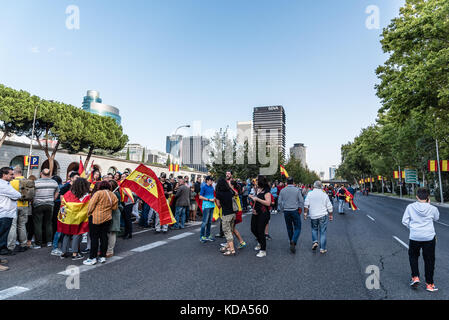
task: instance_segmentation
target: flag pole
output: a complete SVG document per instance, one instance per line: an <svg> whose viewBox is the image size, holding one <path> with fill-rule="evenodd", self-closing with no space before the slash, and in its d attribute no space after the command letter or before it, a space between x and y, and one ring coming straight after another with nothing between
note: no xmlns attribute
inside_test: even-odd
<svg viewBox="0 0 449 320"><path fill-rule="evenodd" d="M440 194L441 204L445 203L444 202L443 193L442 185L441 170L441 169L439 157L439 152L438 139L436 139L436 147L437 159L438 169L440 190Z"/></svg>
<svg viewBox="0 0 449 320"><path fill-rule="evenodd" d="M399 170L398 174L399 178L400 194L400 198L402 198L402 174L400 165L398 166Z"/></svg>
<svg viewBox="0 0 449 320"><path fill-rule="evenodd" d="M31 174L31 163L32 149L33 139L34 141L35 126L37 111L38 105L36 105L34 114L32 132L32 137L30 142L30 146L28 163L27 174L27 178L29 178Z"/></svg>

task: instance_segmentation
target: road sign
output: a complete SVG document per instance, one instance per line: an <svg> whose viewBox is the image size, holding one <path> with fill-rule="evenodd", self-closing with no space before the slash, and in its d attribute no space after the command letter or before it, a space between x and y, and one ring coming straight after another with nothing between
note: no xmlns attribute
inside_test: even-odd
<svg viewBox="0 0 449 320"><path fill-rule="evenodd" d="M405 169L405 183L416 184L418 183L418 177L417 170L413 169Z"/></svg>
<svg viewBox="0 0 449 320"><path fill-rule="evenodd" d="M32 156L31 159L31 168L38 168L39 166L39 156Z"/></svg>

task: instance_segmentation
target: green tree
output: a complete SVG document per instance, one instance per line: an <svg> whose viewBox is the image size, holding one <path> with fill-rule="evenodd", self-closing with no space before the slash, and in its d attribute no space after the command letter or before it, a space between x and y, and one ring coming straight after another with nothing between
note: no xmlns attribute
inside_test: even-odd
<svg viewBox="0 0 449 320"><path fill-rule="evenodd" d="M127 149L126 160L130 160L130 152L129 145Z"/></svg>
<svg viewBox="0 0 449 320"><path fill-rule="evenodd" d="M144 163L148 162L146 161L145 152L145 148L143 148L142 158L141 162Z"/></svg>

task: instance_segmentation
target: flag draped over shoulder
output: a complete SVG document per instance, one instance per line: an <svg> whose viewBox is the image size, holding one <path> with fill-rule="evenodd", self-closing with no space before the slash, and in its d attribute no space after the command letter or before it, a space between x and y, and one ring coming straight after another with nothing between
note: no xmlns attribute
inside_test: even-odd
<svg viewBox="0 0 449 320"><path fill-rule="evenodd" d="M347 201L350 205L353 211L356 211L358 209L354 203L353 199L354 199L353 195L346 189L344 188L346 199L345 197L346 203Z"/></svg>
<svg viewBox="0 0 449 320"><path fill-rule="evenodd" d="M90 196L86 194L82 199L78 199L70 190L63 196L61 196L61 205L60 210L58 214L58 218L57 231L69 235L79 235L85 233L89 231L88 224L88 205L90 198Z"/></svg>
<svg viewBox="0 0 449 320"><path fill-rule="evenodd" d="M280 172L282 176L283 175L287 178L289 178L288 172L286 171L285 166L284 168L281 164L280 168Z"/></svg>
<svg viewBox="0 0 449 320"><path fill-rule="evenodd" d="M122 182L120 186L122 188L128 188L145 202L154 210L159 213L160 221L160 225L170 225L176 222L166 199L163 187L156 175L151 169L142 164L141 164L124 180Z"/></svg>

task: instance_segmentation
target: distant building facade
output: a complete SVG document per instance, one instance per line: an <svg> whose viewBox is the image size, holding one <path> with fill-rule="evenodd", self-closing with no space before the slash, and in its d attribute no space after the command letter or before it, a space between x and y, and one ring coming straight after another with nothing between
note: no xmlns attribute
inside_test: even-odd
<svg viewBox="0 0 449 320"><path fill-rule="evenodd" d="M294 157L295 159L300 160L303 167L306 167L307 163L306 162L306 148L304 144L300 143L296 143L291 149L290 147L290 155Z"/></svg>
<svg viewBox="0 0 449 320"><path fill-rule="evenodd" d="M265 139L269 142L272 138L277 142L275 142L284 158L285 156L286 132L286 118L285 111L283 106L267 106L265 107L258 107L254 108L253 115L253 119L254 141L256 136L261 137ZM273 137L271 131L275 132Z"/></svg>
<svg viewBox="0 0 449 320"><path fill-rule="evenodd" d="M331 180L335 179L336 173L336 171L337 167L335 166L331 166L329 169L329 180Z"/></svg>
<svg viewBox="0 0 449 320"><path fill-rule="evenodd" d="M202 136L191 136L182 138L182 148L181 153L182 165L184 165L199 171L202 172L208 172L206 165L208 159L203 159L203 152L205 152L205 148L209 145L210 141L206 138Z"/></svg>
<svg viewBox="0 0 449 320"><path fill-rule="evenodd" d="M108 116L112 118L120 125L121 123L121 118L119 114L119 109L115 107L108 105L102 103L102 99L100 97L100 92L93 90L88 90L86 95L83 100L82 107L85 111L103 116Z"/></svg>

